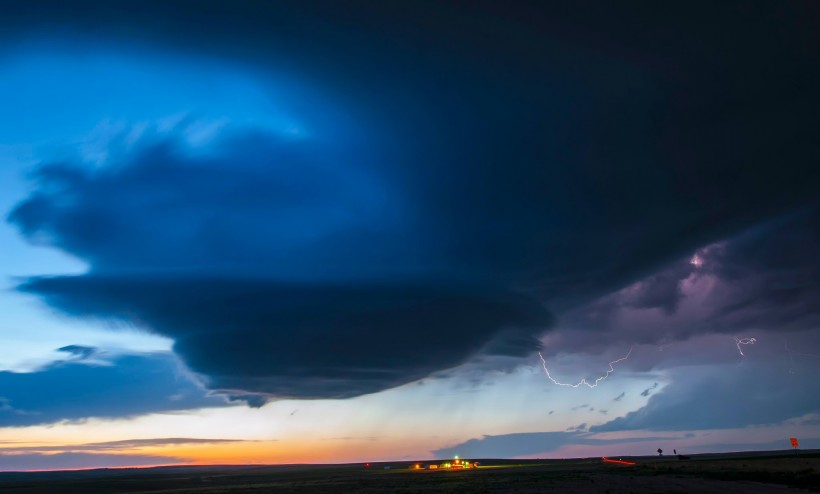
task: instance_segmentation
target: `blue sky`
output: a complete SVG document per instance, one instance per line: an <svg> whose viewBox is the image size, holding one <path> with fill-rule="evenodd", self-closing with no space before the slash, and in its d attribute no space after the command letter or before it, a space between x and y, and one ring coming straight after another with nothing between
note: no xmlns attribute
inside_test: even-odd
<svg viewBox="0 0 820 494"><path fill-rule="evenodd" d="M649 13L692 44L645 46L654 33L605 23L603 12L586 17L577 12L449 6L434 15L421 6L355 7L332 15L320 8L229 7L209 4L192 24L148 30L103 6L87 20L57 10L21 11L22 27L3 40L0 96L0 208L6 221L0 223L0 470L184 463L294 463L464 456L553 457L652 453L658 446L689 452L788 447L787 438L798 434L805 448L820 445L817 375L820 370L816 148L810 138L817 98L805 85L820 73L790 29L762 15L748 21L774 30L773 44L792 56L768 59L784 77L745 78L756 67L754 31L740 26L728 42L717 31L692 32L696 11L680 16L661 10ZM174 19L183 4L148 5ZM445 15L451 11L473 20L453 29ZM44 32L39 21L64 27ZM244 42L230 34L255 33Z"/></svg>

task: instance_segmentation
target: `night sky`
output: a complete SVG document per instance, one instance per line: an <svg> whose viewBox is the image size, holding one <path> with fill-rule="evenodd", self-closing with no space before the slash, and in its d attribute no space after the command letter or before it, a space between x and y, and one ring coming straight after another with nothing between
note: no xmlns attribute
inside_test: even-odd
<svg viewBox="0 0 820 494"><path fill-rule="evenodd" d="M461 457L562 457L652 453L659 447L686 453L789 448L788 437L799 437L803 448L820 448L820 4L814 1L630 2L330 2L84 1L5 4L0 15L0 344L0 471L171 464L336 462Z"/></svg>

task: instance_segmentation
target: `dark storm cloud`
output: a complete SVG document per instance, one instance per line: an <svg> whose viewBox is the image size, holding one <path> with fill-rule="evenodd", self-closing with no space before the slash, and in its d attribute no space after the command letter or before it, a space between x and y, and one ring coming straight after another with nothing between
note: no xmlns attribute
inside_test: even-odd
<svg viewBox="0 0 820 494"><path fill-rule="evenodd" d="M501 349L524 356L539 347L534 335L543 328L544 312L526 300L512 295L483 293L473 288L449 288L445 285L382 284L304 285L249 278L134 278L89 276L46 278L31 281L24 289L43 295L54 306L78 315L107 316L138 321L175 340L174 348L194 371L204 374L211 387L228 391L241 390L284 397L314 398L355 396L397 386L426 376L438 370L461 364L473 354ZM513 325L518 330L497 331Z"/></svg>
<svg viewBox="0 0 820 494"><path fill-rule="evenodd" d="M193 370L205 376L209 385L257 407L265 403L264 395L308 398L349 397L393 387L463 363L473 355L524 356L540 347L536 335L550 324L549 316L535 301L500 287L425 277L440 261L424 257L426 240L400 202L401 193L358 164L345 163L334 156L318 159L316 151L268 135L243 133L225 141L206 157L186 155L178 142L152 139L122 166L95 172L78 165L50 164L35 173L41 190L9 216L27 234L91 260L96 276L33 279L23 289L43 295L54 305L76 315L121 318L175 339L174 348Z"/></svg>
<svg viewBox="0 0 820 494"><path fill-rule="evenodd" d="M762 224L699 249L644 279L561 316L558 327L588 330L562 333L560 340L560 350L596 350L614 340L658 345L657 352L638 352L629 363L639 368L682 363L676 357L681 343L688 349L688 340L708 334L740 335L769 333L787 339L789 333L803 340L809 348L820 347L820 340L810 334L820 326L820 257L820 209L815 203ZM675 280L676 288L656 307L635 306L631 301L651 280L660 278ZM716 355L713 348L704 348L688 363L713 362ZM604 330L612 336L603 344L598 335ZM665 310L666 303L676 305L675 313ZM546 354L555 349L546 348Z"/></svg>
<svg viewBox="0 0 820 494"><path fill-rule="evenodd" d="M667 314L674 314L682 295L680 283L692 274L694 268L690 261L686 259L677 262L657 273L642 280L631 288L623 297L620 302L625 307L639 309L648 309L657 308L661 309Z"/></svg>
<svg viewBox="0 0 820 494"><path fill-rule="evenodd" d="M367 108L368 123L389 146L379 165L399 180L427 228L420 241L437 243L432 247L456 270L538 276L534 287L556 297L582 295L650 271L659 263L732 230L813 198L819 180L815 170L818 97L813 89L820 77L809 39L819 35L806 27L815 12L773 5L749 10L742 2L708 8L710 23L704 27L702 5L641 7L641 16L628 7L509 7L488 3L472 5L444 4L433 10L422 4L288 7L287 2L275 6L202 4L191 10L187 2L129 3L115 8L91 1L81 17L63 8L16 8L15 29L56 23L68 30L96 26L98 35L143 40L141 33L165 47L242 60L258 68L277 69L281 60L299 59L299 73L350 90L347 103ZM164 19L146 27L136 19ZM452 18L466 18L455 30Z"/></svg>
<svg viewBox="0 0 820 494"><path fill-rule="evenodd" d="M140 414L226 405L224 399L207 397L202 389L180 374L176 360L171 355L149 354L145 355L125 355L114 358L106 365L86 365L81 361L72 360L53 363L35 372L26 373L0 372L0 426L23 426L56 422L64 420L79 420L92 417L111 418L129 417Z"/></svg>
<svg viewBox="0 0 820 494"><path fill-rule="evenodd" d="M382 4L289 6L282 4L207 4L126 2L81 10L15 7L13 34L48 25L51 33L93 32L99 38L162 47L166 56L202 55L240 61L258 72L288 69L359 112L369 139L329 145L326 140L287 142L256 132L239 132L201 156L187 155L171 141L146 144L103 170L87 171L75 163L49 163L40 168L36 190L9 217L29 239L53 245L91 263L89 276L30 280L24 287L72 314L124 318L175 339L175 350L214 387L241 397L252 393L305 397L344 397L385 389L459 364L480 353L518 356L537 349L535 338L551 322L538 303L562 313L643 278L621 306L677 314L681 311L680 283L693 269L684 261L658 272L695 249L799 208L816 197L820 100L815 13L802 4L747 7L744 3L642 6L639 16L630 6L544 6Z"/></svg>
<svg viewBox="0 0 820 494"><path fill-rule="evenodd" d="M707 324L716 328L761 329L776 329L780 331L795 331L820 328L820 259L817 254L820 250L820 206L816 205L748 231L741 236L707 251L705 261L717 277L736 288L726 296Z"/></svg>
<svg viewBox="0 0 820 494"><path fill-rule="evenodd" d="M65 248L93 262L93 273L82 277L32 279L23 289L45 296L49 302L75 315L120 318L175 339L174 350L213 387L253 406L262 406L267 396L312 398L349 397L397 386L464 363L473 355L524 356L540 347L536 336L551 323L548 314L533 299L481 281L431 277L443 262L428 252L426 236L392 184L364 163L349 164L332 155L320 160L319 151L265 134L243 133L226 138L208 156L188 155L174 139L149 140L122 166L95 172L78 165L50 164L35 173L41 190L9 216L30 237Z"/></svg>
<svg viewBox="0 0 820 494"><path fill-rule="evenodd" d="M390 257L413 239L407 238L408 206L402 200L402 194L374 172L333 154L341 151L331 146L310 145L253 130L230 134L208 155L191 156L181 142L189 124L177 126L170 137L147 136L139 146L110 169L92 171L80 163L50 163L38 168L32 177L40 190L14 210L9 217L32 241L55 245L90 261L96 271L163 269L202 269L256 273L276 268L276 274L307 277L370 273L386 276L392 270L412 270L416 253L408 249L402 250L404 264L398 265ZM423 251L423 238L415 241ZM292 255L297 248L303 251L301 256ZM365 252L367 263L356 254Z"/></svg>

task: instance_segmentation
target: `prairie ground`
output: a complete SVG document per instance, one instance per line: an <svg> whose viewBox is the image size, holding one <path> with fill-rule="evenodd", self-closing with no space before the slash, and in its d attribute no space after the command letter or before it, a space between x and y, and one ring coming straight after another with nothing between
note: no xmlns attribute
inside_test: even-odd
<svg viewBox="0 0 820 494"><path fill-rule="evenodd" d="M820 491L820 452L804 452L800 457L783 453L746 453L692 456L690 460L680 460L676 457L636 457L623 459L635 462L635 466L605 463L599 458L560 460L481 460L481 468L465 471L442 471L412 470L410 462L337 465L236 466L167 467L144 469L112 469L66 472L0 473L0 494L81 493L86 494L119 493L229 494L262 493L341 493L345 492L448 493L470 492L491 493L513 492L524 493L707 493L724 494L728 492L763 493Z"/></svg>

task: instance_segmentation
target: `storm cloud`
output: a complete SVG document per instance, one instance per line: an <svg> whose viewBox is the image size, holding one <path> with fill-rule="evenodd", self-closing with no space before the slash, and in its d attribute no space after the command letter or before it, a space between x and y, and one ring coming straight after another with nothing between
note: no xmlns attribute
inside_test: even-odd
<svg viewBox="0 0 820 494"><path fill-rule="evenodd" d="M598 352L602 344L599 335L603 332L610 336L605 342L622 341L626 344L639 343L658 345L659 352L638 354L631 362L642 368L675 364L674 351L664 351L672 344L685 342L703 335L717 334L728 335L776 337L780 343L790 337L801 338L809 348L820 347L820 340L810 334L820 326L820 262L816 254L820 248L820 210L816 204L810 204L799 210L762 223L737 234L695 250L651 275L560 315L558 329L567 328L555 337L556 345L544 349L547 354L557 349ZM669 280L673 289L653 291L654 306L634 304L647 287L659 279ZM689 363L714 362L712 349L704 348L700 355L689 359Z"/></svg>
<svg viewBox="0 0 820 494"><path fill-rule="evenodd" d="M384 390L457 366L479 355L525 356L539 349L538 338L552 327L554 313L594 334L619 324L607 316L590 323L587 308L601 308L599 313L656 311L661 318L686 317L686 280L704 271L689 262L690 253L798 213L816 199L820 178L817 169L818 62L799 33L784 30L762 38L769 14L727 6L711 9L709 29L701 29L702 14L693 11L671 12L660 7L641 16L653 29L633 29L628 11L585 17L584 8L502 11L500 6L478 4L462 30L452 30L453 4L439 10L369 7L372 16L338 11L349 23L322 33L324 12L291 13L284 7L241 6L225 21L205 6L194 28L174 4L156 7L170 23L152 34L152 41L183 55L235 56L260 72L273 70L269 50L242 44L245 38L283 51L281 62L315 84L326 100L345 97L345 107L357 108L362 132L351 136L319 123L311 139L288 139L249 127L232 128L204 149L186 149L177 129L117 153L102 167L75 159L47 160L33 174L33 190L8 217L31 242L53 246L89 263L88 274L29 279L20 288L75 316L120 319L174 339L174 350L211 387L261 404L266 397L341 398ZM762 297L800 307L810 317L816 278L787 276L772 294L767 280L714 313L715 322L683 327L667 338L747 327L743 317L765 308L773 324L800 325L752 301ZM714 277L755 277L734 265L752 266L755 251L728 251ZM117 9L102 8L98 15L112 25L144 42L145 31ZM86 25L87 19L57 14L68 30ZM640 342L660 341L664 334L621 333ZM403 18L401 43L388 27ZM732 37L713 27L739 24ZM772 5L773 15L794 15ZM213 38L226 41L216 50Z"/></svg>
<svg viewBox="0 0 820 494"><path fill-rule="evenodd" d="M436 285L390 284L320 286L279 283L268 279L238 278L127 278L91 276L47 278L31 281L24 289L43 295L53 305L73 314L124 319L136 322L175 340L174 348L195 372L203 374L211 387L228 391L264 393L279 397L319 398L356 396L396 386L427 376L434 371L459 365L476 353L523 356L539 348L536 336L548 321L545 311L525 298Z"/></svg>

